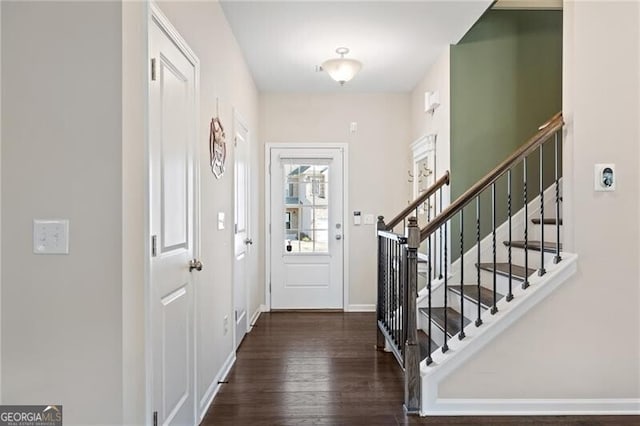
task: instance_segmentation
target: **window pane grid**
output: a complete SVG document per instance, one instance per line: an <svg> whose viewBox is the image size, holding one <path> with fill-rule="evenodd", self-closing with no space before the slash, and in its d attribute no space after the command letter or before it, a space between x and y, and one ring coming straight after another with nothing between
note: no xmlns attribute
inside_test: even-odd
<svg viewBox="0 0 640 426"><path fill-rule="evenodd" d="M285 250L288 254L297 253L328 253L329 224L328 203L328 165L296 164L284 164L284 186L285 210L284 214Z"/></svg>

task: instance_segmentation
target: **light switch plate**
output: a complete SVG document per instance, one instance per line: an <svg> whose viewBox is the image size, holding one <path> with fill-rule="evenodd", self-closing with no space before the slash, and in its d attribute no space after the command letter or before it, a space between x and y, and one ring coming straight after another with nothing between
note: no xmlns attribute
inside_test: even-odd
<svg viewBox="0 0 640 426"><path fill-rule="evenodd" d="M374 223L374 215L372 214L365 214L364 219L364 224L367 225L373 225Z"/></svg>
<svg viewBox="0 0 640 426"><path fill-rule="evenodd" d="M217 218L218 220L217 226L218 230L224 230L225 228L225 213L223 212L218 212Z"/></svg>
<svg viewBox="0 0 640 426"><path fill-rule="evenodd" d="M34 219L33 224L33 252L36 254L69 254L69 220L48 220Z"/></svg>

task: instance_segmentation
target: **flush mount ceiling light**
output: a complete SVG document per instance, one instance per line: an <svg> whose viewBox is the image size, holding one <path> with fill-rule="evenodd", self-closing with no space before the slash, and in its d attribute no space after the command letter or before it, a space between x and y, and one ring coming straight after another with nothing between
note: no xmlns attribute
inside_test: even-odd
<svg viewBox="0 0 640 426"><path fill-rule="evenodd" d="M362 67L362 63L356 60L344 58L344 55L349 54L349 49L345 47L340 47L335 50L340 56L340 58L331 59L322 63L321 68L329 74L331 78L338 82L342 85L353 78L358 73Z"/></svg>

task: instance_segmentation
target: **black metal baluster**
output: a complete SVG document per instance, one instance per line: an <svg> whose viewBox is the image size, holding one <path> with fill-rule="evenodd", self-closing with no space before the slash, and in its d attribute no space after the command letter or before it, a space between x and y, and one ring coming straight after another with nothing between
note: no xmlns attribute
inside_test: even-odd
<svg viewBox="0 0 640 426"><path fill-rule="evenodd" d="M508 289L508 293L506 297L507 303L513 299L512 286L512 184L511 180L512 176L512 171L513 170L509 169L507 175L508 194L507 195L508 219L508 260L509 266Z"/></svg>
<svg viewBox="0 0 640 426"><path fill-rule="evenodd" d="M433 279L437 278L436 277L437 271L436 264L437 266L437 250L436 248L432 246L432 253L433 259L431 259L432 261L433 268L431 268L432 273L433 275ZM433 197L434 214L433 217L437 217L437 197L435 193L434 192ZM432 244L431 240L430 239L430 244Z"/></svg>
<svg viewBox="0 0 640 426"><path fill-rule="evenodd" d="M493 305L491 310L491 314L494 314L498 312L497 303L497 273L496 250L497 252L496 243L496 199L495 182L491 185L492 209L492 244L493 266Z"/></svg>
<svg viewBox="0 0 640 426"><path fill-rule="evenodd" d="M385 282L384 279L384 259L386 259L386 254L384 251L384 237L378 236L379 257L378 260L378 295L379 299L378 302L378 306L377 321L382 322L384 321L385 298L384 293ZM380 343L378 346L381 347Z"/></svg>
<svg viewBox="0 0 640 426"><path fill-rule="evenodd" d="M463 215L464 209L460 209L460 260L459 258L460 265L460 315L461 313L460 322L460 332L458 337L460 341L466 337L464 330L464 243L463 226L464 222Z"/></svg>
<svg viewBox="0 0 640 426"><path fill-rule="evenodd" d="M397 240L395 243L395 250L396 254L395 258L396 264L396 275L394 287L394 328L395 338L398 346L402 345L398 334L399 332L398 316L399 310L399 292L401 276L401 258L400 260L401 252L400 253L401 247Z"/></svg>
<svg viewBox="0 0 640 426"><path fill-rule="evenodd" d="M481 317L481 306L480 302L481 286L481 272L480 268L481 258L480 235L480 198L479 194L476 198L476 236L477 258L477 289L478 293L477 308L477 318L475 324L478 328L483 323Z"/></svg>
<svg viewBox="0 0 640 426"><path fill-rule="evenodd" d="M384 322L385 327L388 332L390 331L389 322L390 285L391 281L390 274L391 270L389 268L390 264L389 260L391 256L390 243L389 239L385 237L385 281L385 311Z"/></svg>
<svg viewBox="0 0 640 426"><path fill-rule="evenodd" d="M395 298L394 294L395 288L395 279L396 273L394 263L393 265L396 254L395 245L392 240L390 242L391 248L390 267L391 265L390 273L391 271L390 292L390 306L389 319L390 335L395 344L395 339L393 321L393 307L395 303Z"/></svg>
<svg viewBox="0 0 640 426"><path fill-rule="evenodd" d="M428 355L425 363L429 366L432 362L431 354L432 352L431 342L432 338L432 323L431 319L432 309L432 294L431 290L432 276L432 264L429 260L428 267L427 281L428 295L428 343L427 341L428 349ZM430 258L432 247L432 234L430 234L428 238L428 257Z"/></svg>
<svg viewBox="0 0 640 426"><path fill-rule="evenodd" d="M443 240L442 236L443 230L441 226L439 230L440 232L440 244L439 242L440 250L439 249L440 253L439 259L440 259L439 269L438 274L439 272L439 279L442 279L443 277L442 273L443 269ZM440 206L439 211L441 214L443 206L443 201L442 188L440 188L439 191L439 202Z"/></svg>
<svg viewBox="0 0 640 426"><path fill-rule="evenodd" d="M524 157L523 162L523 184L524 206L524 253L525 257L524 274L525 275L524 280L522 284L522 289L525 289L529 287L528 276L528 223L529 220L528 215L528 205L527 182L527 157Z"/></svg>
<svg viewBox="0 0 640 426"><path fill-rule="evenodd" d="M443 246L444 252L443 250L444 268L444 344L442 348L442 352L444 353L449 350L448 343L448 335L447 331L448 321L448 293L447 260L447 245L446 241L447 237L447 228L448 222L445 222L443 226L444 230L444 237L445 241Z"/></svg>
<svg viewBox="0 0 640 426"><path fill-rule="evenodd" d="M406 266L405 259L405 253L406 247L398 243L400 260L399 267L398 294L397 320L398 336L398 343L402 353L404 354L404 349L405 339L403 338L404 328L403 319L405 315L403 311L404 295L404 290L406 278L405 271Z"/></svg>
<svg viewBox="0 0 640 426"><path fill-rule="evenodd" d="M556 255L554 258L554 263L559 263L562 259L560 253L560 202L559 179L559 138L560 132L556 132L555 137L554 143L555 155L555 192L556 214Z"/></svg>
<svg viewBox="0 0 640 426"><path fill-rule="evenodd" d="M388 292L389 296L388 317L388 328L390 339L393 339L392 315L393 309L393 289L394 275L395 273L393 267L394 248L393 241L389 239L388 241L389 249L389 257L388 261L389 265L389 273Z"/></svg>
<svg viewBox="0 0 640 426"><path fill-rule="evenodd" d="M541 144L539 150L540 154L539 163L539 175L540 197L540 231L540 268L538 272L539 276L543 276L546 272L544 265L544 256L545 252L544 247L544 186L543 163L543 150L544 144Z"/></svg>

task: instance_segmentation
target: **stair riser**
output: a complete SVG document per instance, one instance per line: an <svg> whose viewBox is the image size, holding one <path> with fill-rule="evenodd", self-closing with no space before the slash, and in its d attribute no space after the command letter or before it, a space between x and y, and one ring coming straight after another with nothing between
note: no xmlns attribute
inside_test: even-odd
<svg viewBox="0 0 640 426"><path fill-rule="evenodd" d="M438 347L442 346L444 343L444 334L438 326L434 323L431 328L432 328L432 332L431 339L435 342ZM418 327L429 336L429 328L428 324L429 322L427 316L419 312L418 319Z"/></svg>
<svg viewBox="0 0 640 426"><path fill-rule="evenodd" d="M557 238L556 229L556 225L544 225L544 240L548 242L556 242ZM530 223L528 229L528 236L530 240L540 240L542 226ZM563 225L560 225L560 241L563 241ZM522 235L518 235L516 239L523 239L524 235L522 232Z"/></svg>
<svg viewBox="0 0 640 426"><path fill-rule="evenodd" d="M508 289L509 281L508 277L500 274L496 274L496 286L498 294L507 295L508 293ZM492 290L493 290L493 273L489 271L481 270L481 285ZM521 285L522 281L519 279L514 278L512 281L512 287L514 288Z"/></svg>
<svg viewBox="0 0 640 426"><path fill-rule="evenodd" d="M528 268L538 269L540 265L540 258L541 256L540 251L534 250L528 250ZM525 265L525 250L521 248L512 248L512 264L515 264L523 266ZM550 252L544 251L544 260L545 264L552 262L555 255L555 252ZM508 251L508 247L505 246L505 251ZM508 259L508 257L504 259L505 263Z"/></svg>
<svg viewBox="0 0 640 426"><path fill-rule="evenodd" d="M477 304L476 302L465 297L463 300L464 306L464 316L473 322L477 319ZM450 290L449 293L449 297L448 301L449 305L457 311L461 312L460 305L461 307L461 300L460 294ZM481 305L481 312L486 311L485 307Z"/></svg>

